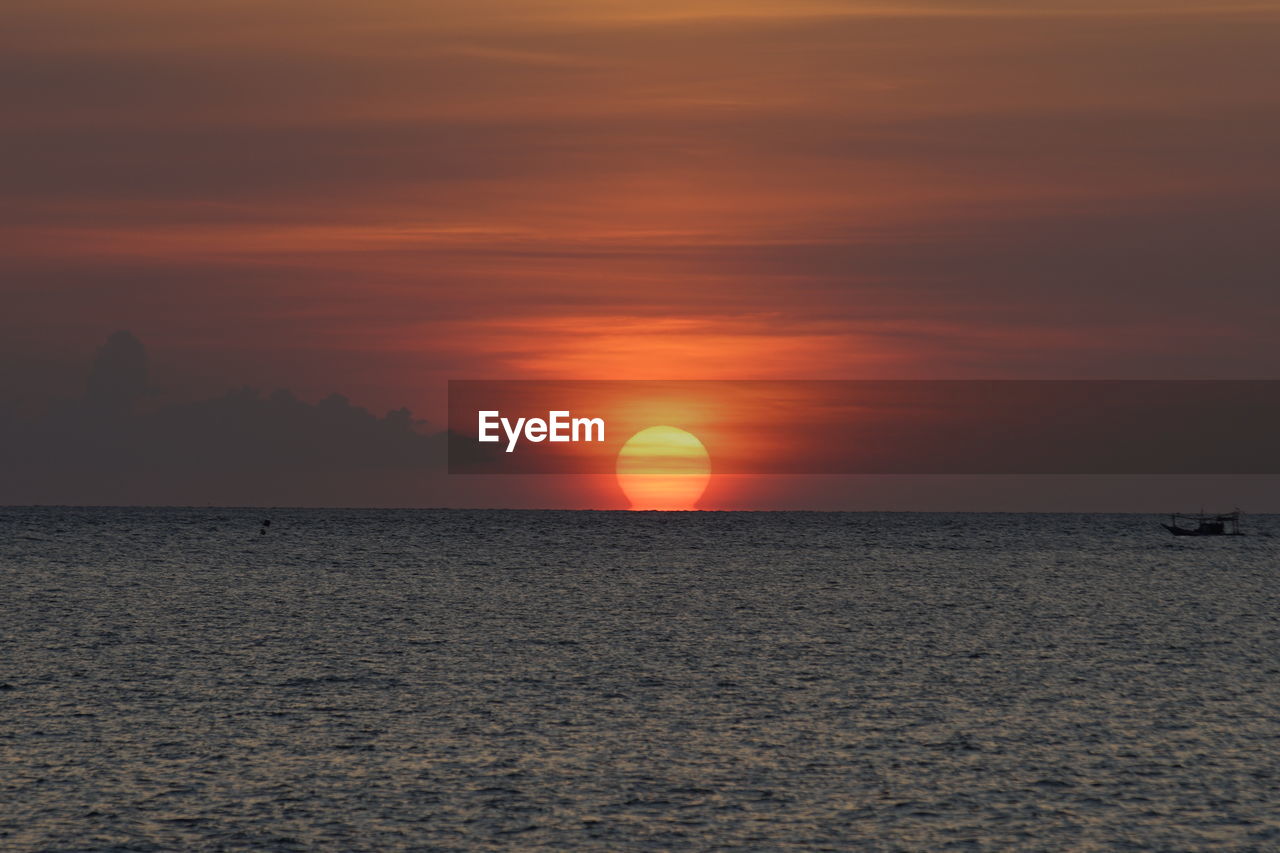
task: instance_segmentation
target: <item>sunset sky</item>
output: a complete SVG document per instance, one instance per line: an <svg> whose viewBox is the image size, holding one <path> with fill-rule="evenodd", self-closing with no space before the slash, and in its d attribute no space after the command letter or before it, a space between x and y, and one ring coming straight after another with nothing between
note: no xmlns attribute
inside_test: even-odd
<svg viewBox="0 0 1280 853"><path fill-rule="evenodd" d="M150 354L149 399L179 404L248 385L314 402L336 391L378 415L403 406L439 425L446 379L1278 378L1280 304L1280 3L1099 0L965 3L578 0L118 2L51 0L9 9L0 36L0 96L5 104L0 163L0 401L24 418L81 393L94 352L115 330L130 330Z"/></svg>

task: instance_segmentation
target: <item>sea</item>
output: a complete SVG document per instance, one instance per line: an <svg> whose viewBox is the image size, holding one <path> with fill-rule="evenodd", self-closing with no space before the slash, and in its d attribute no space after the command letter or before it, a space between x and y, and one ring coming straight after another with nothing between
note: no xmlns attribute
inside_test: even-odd
<svg viewBox="0 0 1280 853"><path fill-rule="evenodd" d="M939 850L1280 850L1280 516L1246 516L1243 537L1173 538L1149 515L53 508L0 508L0 851Z"/></svg>

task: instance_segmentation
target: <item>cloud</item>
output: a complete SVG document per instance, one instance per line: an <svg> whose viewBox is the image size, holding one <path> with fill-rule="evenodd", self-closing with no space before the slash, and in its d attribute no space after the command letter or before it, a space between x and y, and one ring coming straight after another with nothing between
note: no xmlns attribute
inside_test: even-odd
<svg viewBox="0 0 1280 853"><path fill-rule="evenodd" d="M148 367L146 349L130 332L121 330L113 334L97 351L87 385L86 401L93 405L116 409L132 407L147 390Z"/></svg>
<svg viewBox="0 0 1280 853"><path fill-rule="evenodd" d="M23 418L11 412L0 422L6 478L0 485L0 503L136 504L181 503L366 505L424 503L429 494L429 478L443 467L443 436L434 436L404 407L378 417L335 393L313 404L298 399L287 389L266 394L248 387L194 402L142 404L147 387L146 349L129 331L113 333L95 357L86 393L36 418Z"/></svg>
<svg viewBox="0 0 1280 853"><path fill-rule="evenodd" d="M7 307L0 321L0 399L31 401L82 382L65 353L122 324L167 353L148 381L168 388L168 370L200 382L200 395L246 378L314 401L334 387L358 390L360 400L433 412L446 377L613 374L622 369L653 375L798 375L1251 376L1277 361L1274 231L1277 223L1275 4L1166 2L767 2L760 0L369 2L185 4L59 0L16 9L0 39L0 99L11 105L0 172L0 274Z"/></svg>

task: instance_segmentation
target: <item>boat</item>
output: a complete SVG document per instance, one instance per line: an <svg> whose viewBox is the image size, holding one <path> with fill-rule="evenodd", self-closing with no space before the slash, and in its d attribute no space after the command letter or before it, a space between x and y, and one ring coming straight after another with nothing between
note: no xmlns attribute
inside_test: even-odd
<svg viewBox="0 0 1280 853"><path fill-rule="evenodd" d="M1175 536L1197 536L1242 535L1239 525L1241 513L1237 508L1233 512L1215 515L1202 513L1194 515L1174 514L1170 515L1170 523L1161 525ZM1188 522L1195 526L1184 526L1179 522Z"/></svg>

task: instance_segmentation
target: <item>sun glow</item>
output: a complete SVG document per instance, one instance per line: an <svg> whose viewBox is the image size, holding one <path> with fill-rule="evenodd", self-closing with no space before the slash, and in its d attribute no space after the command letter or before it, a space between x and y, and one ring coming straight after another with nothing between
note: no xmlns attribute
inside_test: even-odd
<svg viewBox="0 0 1280 853"><path fill-rule="evenodd" d="M692 433L676 427L662 425L646 428L636 433L621 447L617 459L617 481L634 510L692 510L707 486L710 476L710 457L702 442Z"/></svg>

